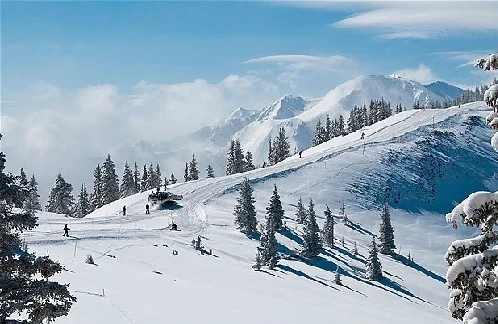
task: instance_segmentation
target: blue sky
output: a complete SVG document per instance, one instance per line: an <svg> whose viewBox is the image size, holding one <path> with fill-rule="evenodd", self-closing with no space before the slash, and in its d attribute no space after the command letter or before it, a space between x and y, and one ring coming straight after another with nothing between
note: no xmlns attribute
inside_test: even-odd
<svg viewBox="0 0 498 324"><path fill-rule="evenodd" d="M89 157L100 158L117 147L130 145L144 139L164 140L199 129L224 117L237 108L262 109L286 93L314 97L322 96L339 84L362 74L395 74L424 83L439 80L470 86L489 82L494 75L476 69L469 63L497 48L498 2L373 2L243 2L89 1L17 2L1 1L1 117L2 149L8 153L9 164L14 170L23 165L37 173L49 174L51 182L56 171L72 167L74 172L86 172L73 163Z"/></svg>

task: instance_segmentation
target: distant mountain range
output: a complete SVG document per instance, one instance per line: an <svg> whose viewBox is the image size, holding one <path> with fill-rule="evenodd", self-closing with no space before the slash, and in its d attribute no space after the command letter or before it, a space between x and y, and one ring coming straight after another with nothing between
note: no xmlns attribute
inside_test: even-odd
<svg viewBox="0 0 498 324"><path fill-rule="evenodd" d="M244 150L252 152L255 164L261 164L267 159L268 141L276 136L279 128L284 127L289 138L291 151L305 149L311 145L316 123L319 119L324 120L328 114L333 119L342 115L347 120L350 110L356 105L369 104L370 100L381 99L390 102L393 109L396 104L400 104L408 110L412 108L414 102L419 101L420 105L427 105L432 101L443 101L455 98L464 90L440 81L429 84L425 86L415 81L404 79L398 76L369 75L359 77L339 85L321 98L309 99L293 95L286 95L259 111L238 108L225 118L214 125L204 127L193 133L163 142L140 142L131 147L121 148L116 155L116 160L136 161L142 163L157 161L167 169L164 173L174 172L178 179L182 179L185 162L190 161L194 152L202 175L208 163L214 168L216 176L225 174L226 153L230 140L239 139Z"/></svg>

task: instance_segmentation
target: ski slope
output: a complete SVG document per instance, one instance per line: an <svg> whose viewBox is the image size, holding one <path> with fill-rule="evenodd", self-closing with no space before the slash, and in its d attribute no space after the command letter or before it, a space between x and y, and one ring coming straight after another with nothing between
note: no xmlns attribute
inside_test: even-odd
<svg viewBox="0 0 498 324"><path fill-rule="evenodd" d="M454 129L456 136L467 127L460 122L471 116L485 116L488 112L483 102L442 110L423 110L402 112L365 129L365 140L360 139L361 131L344 136L304 151L301 159L296 155L274 166L245 173L172 185L169 190L182 195L181 208L168 210L151 210L150 215L145 215L148 191L116 201L97 210L83 219L71 219L51 213L39 213L40 226L24 235L29 247L41 255L49 254L68 270L57 276L58 281L70 283L70 290L79 299L67 317L58 319L55 323L294 323L326 321L342 323L454 323L446 307L449 292L444 282L445 270L444 253L452 240L467 236L468 232L455 232L445 223L443 215L427 210L416 213L400 208L391 208L396 243L400 254L397 258L380 256L385 278L380 282L371 282L365 279L365 261L372 235L378 232L380 210L366 200L375 201L365 190L362 198L352 191L351 179L359 179L367 173L379 175L405 172L386 169L378 160L388 151L402 152L410 148L417 139L436 130ZM254 186L258 221L262 222L273 185L277 184L285 212L287 230L277 236L283 258L275 270L257 272L251 269L258 241L246 237L234 228L232 211L238 194L236 188L245 176L249 178ZM337 213L340 201L344 201L350 222L336 224L336 248L324 250L317 259L305 261L295 257L301 242L302 227L294 222L295 205L301 195L306 205L311 196L314 200L320 227L323 227L323 212L326 203ZM212 250L212 254L201 254L190 246L190 241L200 235L206 251ZM333 283L336 269L342 274L342 286ZM69 238L62 237L62 228L66 222L71 230ZM96 266L84 263L87 253L94 257ZM408 252L414 257L414 264L405 265ZM168 226L174 221L181 231L169 231ZM480 179L483 189L493 184ZM359 255L353 253L353 242L357 243ZM127 208L127 216L120 215L124 204ZM484 146L483 156L493 153ZM448 212L453 208L450 200L447 207ZM487 131L483 128L483 146ZM468 161L468 169L475 162Z"/></svg>

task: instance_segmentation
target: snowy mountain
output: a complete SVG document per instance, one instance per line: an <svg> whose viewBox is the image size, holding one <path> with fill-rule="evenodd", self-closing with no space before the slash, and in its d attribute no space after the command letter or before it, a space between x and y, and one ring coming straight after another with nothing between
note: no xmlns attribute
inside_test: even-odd
<svg viewBox="0 0 498 324"><path fill-rule="evenodd" d="M119 160L137 161L144 164L150 161L158 161L169 173L174 172L176 176L183 174L183 167L185 162L190 160L194 152L201 170L209 164L214 167L216 176L224 174L226 165L226 156L230 140L239 139L244 150L249 150L253 153L254 163L261 164L267 159L268 145L269 138L275 138L280 127L284 127L289 138L291 153L307 148L311 145L317 119L325 120L327 113L332 118L337 118L341 113L347 121L350 110L356 105L369 104L371 100L382 99L391 102L392 108L400 102L407 110L411 109L415 101L419 101L421 105L425 105L432 101L444 101L441 97L417 82L394 76L369 75L356 78L340 85L328 93L323 98L311 99L291 95L285 96L259 111L249 110L239 108L220 122L212 126L205 127L194 133L163 142L147 143L142 143L133 147L122 148L118 153Z"/></svg>
<svg viewBox="0 0 498 324"><path fill-rule="evenodd" d="M176 184L169 189L183 196L179 208L164 210L153 208L150 215L143 213L148 193L141 193L108 204L82 219L69 219L57 214L41 213L38 227L24 235L29 247L40 254L49 254L68 270L57 277L62 282L69 282L71 292L79 299L67 317L58 319L55 323L165 323L253 323L262 319L266 323L288 323L317 322L329 318L335 323L400 323L409 318L412 323L455 323L447 310L448 292L444 277L445 272L444 253L454 239L468 236L470 229L454 232L443 216L459 201L474 190L498 190L493 172L498 166L498 154L488 144L492 133L482 120L490 111L482 102L442 110L412 110L400 113L368 127L363 141L358 131L305 150L301 159L295 155L273 166L254 170L246 173ZM255 271L251 268L259 241L257 237L249 238L238 232L234 225L233 209L238 195L237 189L244 176L250 180L255 191L257 218L262 223L274 183L278 188L285 214L286 230L277 235L281 260L274 270ZM306 203L313 197L319 225L323 226L323 211L327 204L335 214L343 201L350 221L343 223L338 219L335 227L336 247L323 249L318 258L307 260L297 257L302 241L303 228L293 220L299 196ZM380 255L384 278L380 282L365 280L365 265L371 238L378 233L380 208L386 201L390 205L397 249L393 256ZM206 253L201 253L190 246L191 240L200 236ZM61 238L64 223L69 223L71 237ZM92 254L97 265L84 264L86 254ZM335 271L341 274L343 285L334 284ZM167 230L173 221L182 231ZM127 216L121 216L122 205L127 205ZM408 252L415 259L407 263ZM353 253L355 243L359 254Z"/></svg>
<svg viewBox="0 0 498 324"><path fill-rule="evenodd" d="M459 97L464 91L464 90L458 87L454 86L442 81L437 81L426 85L424 86L433 92L441 97L445 98L447 100L453 100Z"/></svg>

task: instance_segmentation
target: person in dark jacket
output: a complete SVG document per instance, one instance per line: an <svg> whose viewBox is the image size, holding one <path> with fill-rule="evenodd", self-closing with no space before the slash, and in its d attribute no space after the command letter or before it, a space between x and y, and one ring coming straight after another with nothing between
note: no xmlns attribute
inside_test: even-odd
<svg viewBox="0 0 498 324"><path fill-rule="evenodd" d="M302 156L302 152L304 151L299 151L299 158L303 157Z"/></svg>
<svg viewBox="0 0 498 324"><path fill-rule="evenodd" d="M68 224L65 224L64 229L64 235L62 235L68 237L69 235L68 236L69 229L67 225Z"/></svg>
<svg viewBox="0 0 498 324"><path fill-rule="evenodd" d="M123 211L123 216L126 215L126 206L123 206L122 213Z"/></svg>
<svg viewBox="0 0 498 324"><path fill-rule="evenodd" d="M146 204L145 209L146 207L146 214L150 214L149 209L149 204Z"/></svg>

